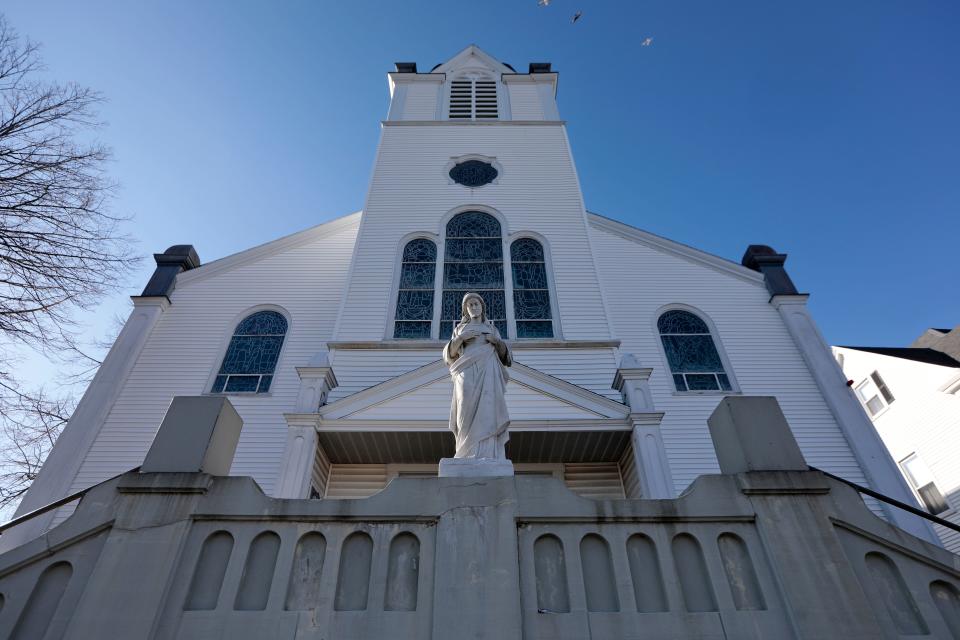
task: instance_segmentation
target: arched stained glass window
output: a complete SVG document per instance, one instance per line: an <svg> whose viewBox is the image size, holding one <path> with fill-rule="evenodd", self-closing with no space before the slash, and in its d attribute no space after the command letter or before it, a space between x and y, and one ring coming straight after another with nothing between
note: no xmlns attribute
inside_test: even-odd
<svg viewBox="0 0 960 640"><path fill-rule="evenodd" d="M508 338L504 286L502 234L499 221L489 214L477 211L469 211L454 216L447 224L444 256L443 287L441 307L440 339L448 339L456 322L461 318L461 302L465 293L472 291L480 294L486 303L486 315L497 327L502 337Z"/></svg>
<svg viewBox="0 0 960 640"><path fill-rule="evenodd" d="M437 253L436 245L428 239L418 238L407 243L403 251L393 337L403 339L430 339L434 305L434 283Z"/></svg>
<svg viewBox="0 0 960 640"><path fill-rule="evenodd" d="M516 330L518 338L553 338L553 326L544 252L542 245L532 238L522 238L513 242L510 249Z"/></svg>
<svg viewBox="0 0 960 640"><path fill-rule="evenodd" d="M269 391L273 375L288 326L286 318L276 311L261 311L250 315L238 324L231 339L219 371L216 377L211 392L216 393L263 393Z"/></svg>
<svg viewBox="0 0 960 640"><path fill-rule="evenodd" d="M731 386L712 336L705 321L692 313L681 310L669 310L661 315L657 324L664 350L670 367L674 382L678 391L731 390Z"/></svg>

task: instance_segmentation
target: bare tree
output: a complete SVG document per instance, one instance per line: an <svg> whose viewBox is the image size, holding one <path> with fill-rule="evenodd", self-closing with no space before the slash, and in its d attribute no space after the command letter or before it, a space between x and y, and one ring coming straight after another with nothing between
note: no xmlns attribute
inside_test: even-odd
<svg viewBox="0 0 960 640"><path fill-rule="evenodd" d="M112 186L103 173L109 153L101 144L78 142L79 134L97 126L95 107L102 97L84 86L45 83L34 79L41 67L36 45L21 39L0 17L0 335L44 348L56 343L65 328L73 325L72 311L93 306L105 292L113 288L120 272L126 271L133 261L126 238L117 231L120 219L108 213Z"/></svg>
<svg viewBox="0 0 960 640"><path fill-rule="evenodd" d="M43 388L28 395L20 392L14 387L0 381L1 392L0 397L2 420L0 424L0 512L8 511L19 502L36 477L47 455L69 419L75 405L75 400L71 393L61 397L51 397Z"/></svg>
<svg viewBox="0 0 960 640"><path fill-rule="evenodd" d="M113 185L104 172L110 152L91 137L99 125L95 109L103 99L98 93L75 84L58 84L39 79L43 67L36 44L20 37L0 15L0 509L22 496L73 409L74 402L63 388L59 393L25 390L13 375L14 350L24 345L54 358L84 352L76 347L77 311L93 308L107 292L118 289L136 260L119 228L124 219L110 213ZM95 370L96 358L87 361Z"/></svg>

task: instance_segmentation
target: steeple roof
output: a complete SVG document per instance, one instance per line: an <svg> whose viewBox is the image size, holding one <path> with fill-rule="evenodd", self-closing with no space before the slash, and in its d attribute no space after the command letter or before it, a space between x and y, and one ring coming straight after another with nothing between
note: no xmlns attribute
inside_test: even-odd
<svg viewBox="0 0 960 640"><path fill-rule="evenodd" d="M430 73L451 73L462 69L483 68L494 73L516 73L512 67L501 62L481 49L476 44L471 44L462 50L450 59L434 68Z"/></svg>

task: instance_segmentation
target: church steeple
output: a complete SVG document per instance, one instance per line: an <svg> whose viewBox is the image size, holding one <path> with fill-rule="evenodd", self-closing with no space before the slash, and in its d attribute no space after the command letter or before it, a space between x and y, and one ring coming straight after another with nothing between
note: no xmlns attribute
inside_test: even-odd
<svg viewBox="0 0 960 640"><path fill-rule="evenodd" d="M531 63L528 73L518 73L513 67L494 58L475 45L471 44L446 62L438 65L427 73L419 73L415 63L397 63L397 70L389 74L391 105L387 120L448 120L466 122L479 122L495 120L559 120L555 97L556 93L557 74L551 71L549 63Z"/></svg>

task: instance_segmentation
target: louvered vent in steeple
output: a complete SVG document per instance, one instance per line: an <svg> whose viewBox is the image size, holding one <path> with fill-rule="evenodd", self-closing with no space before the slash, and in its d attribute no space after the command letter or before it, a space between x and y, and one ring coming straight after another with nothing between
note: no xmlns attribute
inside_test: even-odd
<svg viewBox="0 0 960 640"><path fill-rule="evenodd" d="M487 78L477 77L463 77L451 81L450 90L449 119L498 119L497 87L495 81Z"/></svg>
<svg viewBox="0 0 960 640"><path fill-rule="evenodd" d="M449 118L454 119L472 119L473 97L473 80L454 80L451 85Z"/></svg>

